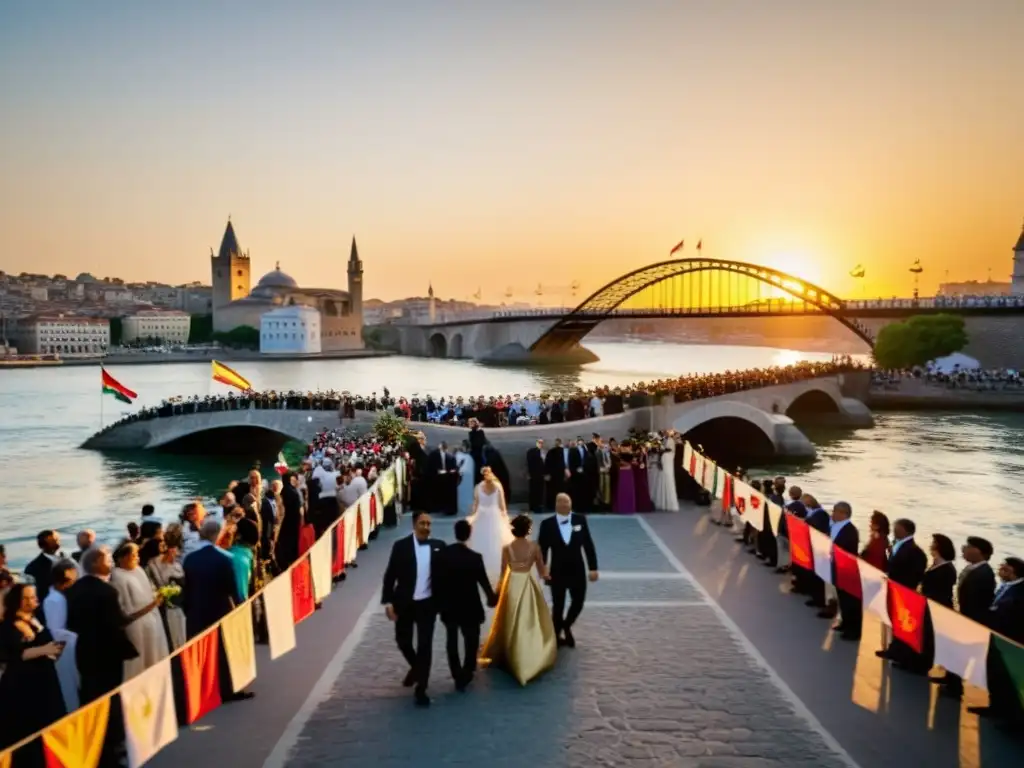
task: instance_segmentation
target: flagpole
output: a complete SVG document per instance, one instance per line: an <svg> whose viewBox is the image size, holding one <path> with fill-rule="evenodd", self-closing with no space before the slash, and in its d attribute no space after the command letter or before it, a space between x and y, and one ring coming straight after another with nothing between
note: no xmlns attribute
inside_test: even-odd
<svg viewBox="0 0 1024 768"><path fill-rule="evenodd" d="M104 395L102 383L102 378L104 370L104 367L101 362L101 383L100 396L100 431L102 432L104 424Z"/></svg>

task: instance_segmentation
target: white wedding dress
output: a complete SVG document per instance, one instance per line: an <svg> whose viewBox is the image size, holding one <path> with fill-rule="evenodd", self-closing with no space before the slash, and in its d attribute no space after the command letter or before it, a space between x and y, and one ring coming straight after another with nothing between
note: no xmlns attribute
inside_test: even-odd
<svg viewBox="0 0 1024 768"><path fill-rule="evenodd" d="M674 439L668 438L663 441L662 447L666 452L657 457L651 457L649 463L649 477L651 498L655 510L679 512L679 507L675 479L675 467L674 460L676 445Z"/></svg>
<svg viewBox="0 0 1024 768"><path fill-rule="evenodd" d="M488 576L493 585L497 586L501 576L501 557L503 548L513 540L510 523L506 513L502 511L501 502L504 492L500 484L496 483L492 492L488 493L482 481L476 488L478 499L477 514L469 518L473 528L469 544L472 549L482 555Z"/></svg>

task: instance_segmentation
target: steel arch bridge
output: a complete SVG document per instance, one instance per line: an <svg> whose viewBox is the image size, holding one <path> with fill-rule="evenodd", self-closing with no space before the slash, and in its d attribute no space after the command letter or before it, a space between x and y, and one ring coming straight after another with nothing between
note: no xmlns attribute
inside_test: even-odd
<svg viewBox="0 0 1024 768"><path fill-rule="evenodd" d="M759 302L749 300L749 285L756 284L759 296L764 286L783 292L812 312L825 314L832 317L873 348L874 340L867 329L846 315L846 303L830 292L799 278L774 269L744 262L703 258L689 258L663 261L634 270L605 285L561 318L530 347L530 351L546 355L556 355L571 348L603 321L610 318L623 303L645 290L662 285L662 306L693 306L694 297L699 306L706 299L718 306L718 314L727 315ZM792 312L769 312L765 314L792 314Z"/></svg>

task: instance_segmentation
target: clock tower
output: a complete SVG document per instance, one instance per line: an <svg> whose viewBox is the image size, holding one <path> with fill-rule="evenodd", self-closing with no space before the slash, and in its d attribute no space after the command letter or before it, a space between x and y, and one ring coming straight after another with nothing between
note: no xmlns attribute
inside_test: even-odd
<svg viewBox="0 0 1024 768"><path fill-rule="evenodd" d="M363 264L359 256L355 237L353 236L351 245L350 258L348 262L348 288L350 296L350 311L352 315L358 317L360 325L362 325L363 303Z"/></svg>

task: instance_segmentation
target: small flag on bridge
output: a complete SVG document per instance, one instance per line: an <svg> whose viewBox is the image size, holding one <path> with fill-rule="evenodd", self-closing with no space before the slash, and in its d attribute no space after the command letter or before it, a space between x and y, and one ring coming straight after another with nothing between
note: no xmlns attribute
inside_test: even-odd
<svg viewBox="0 0 1024 768"><path fill-rule="evenodd" d="M863 278L865 275L865 268L859 264L850 272L850 276L856 278Z"/></svg>
<svg viewBox="0 0 1024 768"><path fill-rule="evenodd" d="M910 273L919 274L924 271L919 259L917 259L909 269Z"/></svg>
<svg viewBox="0 0 1024 768"><path fill-rule="evenodd" d="M675 254L678 251L682 249L684 245L685 239L679 241L670 251L670 256Z"/></svg>
<svg viewBox="0 0 1024 768"><path fill-rule="evenodd" d="M248 391L252 389L250 382L235 371L229 367L217 361L212 361L212 376L214 380L229 386L231 386L243 391Z"/></svg>
<svg viewBox="0 0 1024 768"><path fill-rule="evenodd" d="M702 249L702 239L700 239L696 247L696 248L699 253Z"/></svg>

